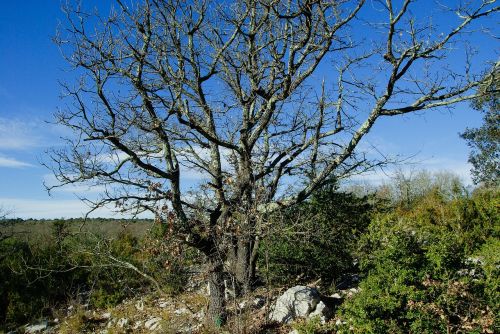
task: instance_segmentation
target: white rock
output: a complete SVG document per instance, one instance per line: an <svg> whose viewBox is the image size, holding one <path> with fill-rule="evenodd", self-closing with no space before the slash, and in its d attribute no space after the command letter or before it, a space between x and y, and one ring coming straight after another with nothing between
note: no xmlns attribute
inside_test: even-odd
<svg viewBox="0 0 500 334"><path fill-rule="evenodd" d="M48 322L45 321L45 322L39 324L28 326L25 328L25 332L30 334L34 333L38 333L48 328Z"/></svg>
<svg viewBox="0 0 500 334"><path fill-rule="evenodd" d="M200 310L202 311L197 312L195 315L196 318L200 320L204 319L205 318L205 314L204 310Z"/></svg>
<svg viewBox="0 0 500 334"><path fill-rule="evenodd" d="M329 319L331 315L331 313L328 307L321 301L316 305L316 306L315 310L308 315L309 318L318 317L319 317L322 324L325 324Z"/></svg>
<svg viewBox="0 0 500 334"><path fill-rule="evenodd" d="M299 331L296 329L294 329L287 334L299 334Z"/></svg>
<svg viewBox="0 0 500 334"><path fill-rule="evenodd" d="M296 318L305 318L312 312L313 312L316 306L320 301L320 296L317 290L313 288L305 286L296 286L289 289L281 296L277 300L269 317L270 320L280 323L289 323Z"/></svg>
<svg viewBox="0 0 500 334"><path fill-rule="evenodd" d="M185 314L189 312L187 309L188 308L179 308L181 309L177 309L174 311L174 315L175 313L178 317L179 316L183 314Z"/></svg>
<svg viewBox="0 0 500 334"><path fill-rule="evenodd" d="M135 304L135 308L140 311L143 311L144 309L144 302L141 300L140 300Z"/></svg>
<svg viewBox="0 0 500 334"><path fill-rule="evenodd" d="M117 322L117 326L121 328L122 328L128 325L129 321L129 319L125 318L120 318Z"/></svg>
<svg viewBox="0 0 500 334"><path fill-rule="evenodd" d="M145 328L152 331L160 328L160 322L162 319L157 317L153 317L144 323Z"/></svg>
<svg viewBox="0 0 500 334"><path fill-rule="evenodd" d="M201 323L194 325L189 328L189 332L193 332L196 331L202 327L204 325Z"/></svg>
<svg viewBox="0 0 500 334"><path fill-rule="evenodd" d="M143 323L142 321L136 321L132 327L132 329L137 329L141 327Z"/></svg>
<svg viewBox="0 0 500 334"><path fill-rule="evenodd" d="M116 323L116 319L112 319L107 323L106 327L109 328L114 327L115 323Z"/></svg>
<svg viewBox="0 0 500 334"><path fill-rule="evenodd" d="M101 319L110 319L111 317L111 313L109 312L105 312L107 313L103 313L101 316Z"/></svg>
<svg viewBox="0 0 500 334"><path fill-rule="evenodd" d="M339 293L335 293L329 297L337 299L342 299L342 297Z"/></svg>

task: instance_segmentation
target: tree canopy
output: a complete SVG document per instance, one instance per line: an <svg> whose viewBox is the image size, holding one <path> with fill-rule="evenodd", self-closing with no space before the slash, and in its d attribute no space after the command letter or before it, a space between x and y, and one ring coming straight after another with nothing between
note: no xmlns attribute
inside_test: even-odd
<svg viewBox="0 0 500 334"><path fill-rule="evenodd" d="M499 83L499 73L497 69L495 76L485 81L479 88L480 92L482 93L480 97L474 100L472 104L474 108L483 112L483 124L481 127L468 129L460 135L466 140L471 150L469 157L469 161L473 167L472 171L474 183L482 183L488 186L498 186L500 181L500 111L498 83Z"/></svg>

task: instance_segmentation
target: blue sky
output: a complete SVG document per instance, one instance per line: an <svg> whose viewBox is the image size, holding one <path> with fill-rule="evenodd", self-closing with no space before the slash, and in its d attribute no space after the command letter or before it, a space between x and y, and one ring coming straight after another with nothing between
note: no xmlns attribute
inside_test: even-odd
<svg viewBox="0 0 500 334"><path fill-rule="evenodd" d="M62 80L71 80L73 74L68 71L58 49L51 41L59 21L63 19L59 0L27 0L23 1L2 1L0 7L0 205L13 211L13 216L24 218L80 217L86 208L77 198L79 193L97 191L83 187L67 188L56 191L49 197L42 183L54 181L50 171L40 165L40 161L46 159L44 153L48 148L64 144L60 139L67 131L47 122L51 121L53 112L65 103L59 99L61 89L58 82ZM468 147L457 135L467 127L475 127L481 124L481 114L470 109L467 104L463 104L452 113L443 111L430 111L425 113L381 120L374 128L363 145L370 143L386 154L407 156L414 155L413 161L418 162L417 168L432 170L449 170L458 173L466 183L470 183L469 167L467 163ZM378 172L364 177L367 180L379 180L383 173ZM112 216L108 209L94 214L98 216ZM489 47L493 53L495 48Z"/></svg>

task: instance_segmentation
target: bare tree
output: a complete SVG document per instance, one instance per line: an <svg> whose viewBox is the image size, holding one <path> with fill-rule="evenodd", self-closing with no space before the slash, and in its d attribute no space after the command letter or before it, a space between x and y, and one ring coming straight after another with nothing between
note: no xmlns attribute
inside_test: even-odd
<svg viewBox="0 0 500 334"><path fill-rule="evenodd" d="M437 26L430 20L417 20L411 11L414 1L372 1L365 5L365 0L243 0L231 2L211 1L146 0L139 2L118 0L109 15L103 16L96 12L86 13L80 6L66 7L67 21L56 40L81 80L63 86L72 103L56 114L57 122L74 130L75 136L68 138L66 150L53 150L51 166L61 186L81 182L102 187L101 198L84 198L94 209L111 203L124 212L152 211L180 239L204 253L210 266L210 318L216 322L224 319L223 272L232 273L243 290L248 291L253 284L258 244L267 212L303 201L330 178L343 178L386 162L355 149L379 118L449 106L473 98L481 77L488 77L481 66L472 69L468 43L478 31L475 22L496 13L495 1L479 1L442 9L456 25ZM456 66L457 59L463 59L463 64Z"/></svg>

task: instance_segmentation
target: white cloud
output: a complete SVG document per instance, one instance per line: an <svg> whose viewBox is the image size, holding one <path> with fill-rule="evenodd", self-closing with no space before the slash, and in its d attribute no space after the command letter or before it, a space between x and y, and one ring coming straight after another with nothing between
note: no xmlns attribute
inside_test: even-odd
<svg viewBox="0 0 500 334"><path fill-rule="evenodd" d="M10 198L0 198L0 206L8 208L12 211L11 217L16 217L25 219L30 218L41 219L70 218L79 218L84 216L89 211L89 207L83 202L79 200L60 200L51 198L45 199L32 199ZM89 217L118 218L130 218L130 216L118 213L107 207L103 207L93 212Z"/></svg>
<svg viewBox="0 0 500 334"><path fill-rule="evenodd" d="M422 161L421 164L424 168L432 172L447 171L452 172L456 174L467 184L472 184L472 180L470 171L472 167L469 163L462 161L452 159L448 158L430 158Z"/></svg>
<svg viewBox="0 0 500 334"><path fill-rule="evenodd" d="M403 172L422 170L426 170L432 173L443 172L443 171L450 172L457 175L463 181L465 185L472 185L472 180L470 172L471 165L466 162L445 158L429 158L427 159L423 159L416 162L410 162L403 164L394 165L383 169L384 170L379 169L358 175L354 176L350 179L351 181L365 183L373 185L378 185L390 181L391 177L397 169L402 169Z"/></svg>
<svg viewBox="0 0 500 334"><path fill-rule="evenodd" d="M0 149L18 150L41 146L41 139L37 130L37 128L41 125L32 121L28 122L18 119L9 119L0 117Z"/></svg>
<svg viewBox="0 0 500 334"><path fill-rule="evenodd" d="M6 156L0 156L0 169L1 167L10 168L16 168L35 167L32 164L20 161L14 158L4 157Z"/></svg>
<svg viewBox="0 0 500 334"><path fill-rule="evenodd" d="M129 157L129 155L124 152L118 151L116 151L116 152L104 154L100 154L97 156L97 160L102 162L111 164L116 165L118 164Z"/></svg>

